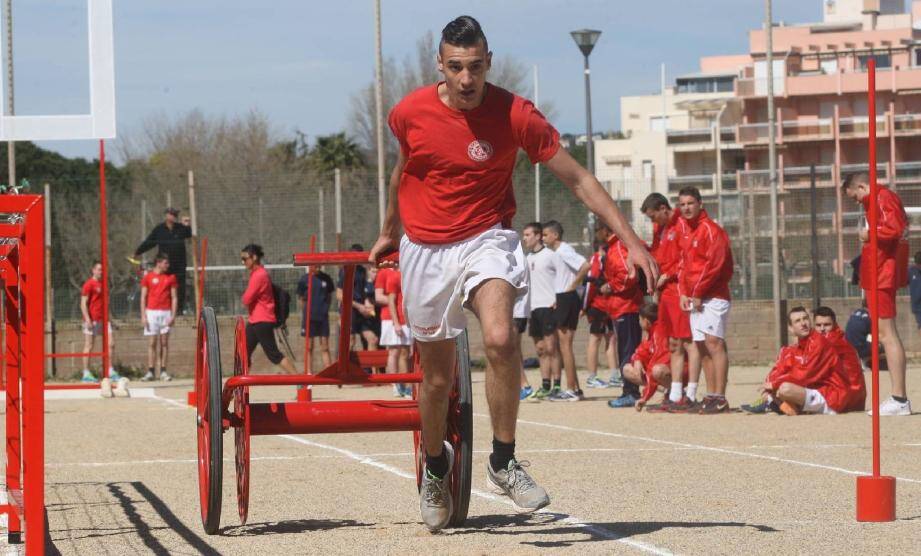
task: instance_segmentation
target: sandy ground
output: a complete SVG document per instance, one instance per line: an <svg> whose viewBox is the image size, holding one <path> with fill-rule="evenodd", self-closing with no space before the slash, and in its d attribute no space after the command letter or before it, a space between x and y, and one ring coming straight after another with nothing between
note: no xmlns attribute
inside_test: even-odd
<svg viewBox="0 0 921 556"><path fill-rule="evenodd" d="M481 373L474 374L475 410L474 489L467 526L432 535L420 524L410 433L253 437L249 523L240 527L236 504L232 434L225 434L224 501L220 535L205 535L199 516L194 410L184 405L188 382L157 386L155 399L55 400L46 403L47 451L46 498L51 554L241 554L392 553L511 554L544 552L689 554L788 553L914 553L921 544L921 444L918 416L883 420L883 473L898 476L898 521L865 525L854 521L855 477L871 468L870 420L864 413L829 417L655 415L607 408L606 401L619 392L589 389L586 402L522 404L518 442L519 459L530 460L532 475L551 492L552 503L543 513L516 516L506 499L487 491L484 467L491 439ZM763 369L740 368L732 370L729 397L734 406L750 400L763 375ZM319 388L314 399L390 397L390 388ZM293 397L293 388L260 389L253 398L281 400ZM909 372L910 394L921 405L921 382L917 368Z"/></svg>

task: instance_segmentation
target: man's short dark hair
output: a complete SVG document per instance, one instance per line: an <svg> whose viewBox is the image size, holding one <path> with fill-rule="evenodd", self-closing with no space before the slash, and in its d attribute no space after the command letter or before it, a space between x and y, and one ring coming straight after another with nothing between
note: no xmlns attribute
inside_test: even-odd
<svg viewBox="0 0 921 556"><path fill-rule="evenodd" d="M821 316L823 317L830 318L834 324L837 324L836 314L830 307L826 306L820 306L814 310L814 316L817 317Z"/></svg>
<svg viewBox="0 0 921 556"><path fill-rule="evenodd" d="M99 259L95 259L92 263L91 268L95 267L97 265L101 265L101 261Z"/></svg>
<svg viewBox="0 0 921 556"><path fill-rule="evenodd" d="M655 192L648 195L643 202L640 212L645 213L649 210L657 210L663 206L670 208L670 205L667 198L662 193Z"/></svg>
<svg viewBox="0 0 921 556"><path fill-rule="evenodd" d="M921 265L921 251L919 251L915 253L914 257L914 261L916 265Z"/></svg>
<svg viewBox="0 0 921 556"><path fill-rule="evenodd" d="M681 189L678 194L679 198L683 196L690 196L694 198L699 202L702 202L702 197L698 188L692 186L688 186Z"/></svg>
<svg viewBox="0 0 921 556"><path fill-rule="evenodd" d="M525 225L523 229L524 230L532 229L536 232L538 236L540 236L543 228L540 222L531 222Z"/></svg>
<svg viewBox="0 0 921 556"><path fill-rule="evenodd" d="M655 302L651 302L645 304L641 307L639 312L639 316L646 319L651 323L656 323L658 316L658 306Z"/></svg>
<svg viewBox="0 0 921 556"><path fill-rule="evenodd" d="M159 263L159 262L164 260L168 260L168 256L166 253L160 252L156 255L155 259L155 263Z"/></svg>
<svg viewBox="0 0 921 556"><path fill-rule="evenodd" d="M488 42L482 29L478 21L470 16L464 15L458 17L449 23L443 28L439 45L439 53L444 45L448 44L453 46L470 47L476 46L479 41L483 41L484 51L489 52Z"/></svg>
<svg viewBox="0 0 921 556"><path fill-rule="evenodd" d="M351 245L350 250L352 251L359 252L363 252L364 250L363 246L359 243L355 243Z"/></svg>
<svg viewBox="0 0 921 556"><path fill-rule="evenodd" d="M542 229L549 229L553 231L558 237L561 241L563 237L563 227L558 221L554 220L550 220L543 224Z"/></svg>
<svg viewBox="0 0 921 556"><path fill-rule="evenodd" d="M792 308L788 312L788 323L792 324L792 316L793 314L802 312L808 315L808 311L805 307L800 305Z"/></svg>
<svg viewBox="0 0 921 556"><path fill-rule="evenodd" d="M846 176L841 185L842 190L846 190L855 188L862 184L869 184L869 175L865 172L856 172Z"/></svg>

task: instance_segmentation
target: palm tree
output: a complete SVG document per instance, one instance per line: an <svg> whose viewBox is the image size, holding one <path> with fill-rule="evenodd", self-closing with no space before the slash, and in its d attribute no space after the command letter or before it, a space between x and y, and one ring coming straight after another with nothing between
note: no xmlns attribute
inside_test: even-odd
<svg viewBox="0 0 921 556"><path fill-rule="evenodd" d="M336 168L344 170L364 167L365 163L358 145L342 132L330 135L318 137L315 145L309 155L310 164L316 169L322 171L331 171Z"/></svg>

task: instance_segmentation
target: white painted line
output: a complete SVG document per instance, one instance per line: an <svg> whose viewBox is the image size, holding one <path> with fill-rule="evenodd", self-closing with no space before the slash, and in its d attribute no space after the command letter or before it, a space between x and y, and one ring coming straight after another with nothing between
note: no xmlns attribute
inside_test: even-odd
<svg viewBox="0 0 921 556"><path fill-rule="evenodd" d="M44 395L44 399L48 401L60 400L102 399L99 388L86 388L84 389L57 389L45 390ZM129 388L130 398L158 398L153 388ZM5 402L5 391L0 392L0 402Z"/></svg>
<svg viewBox="0 0 921 556"><path fill-rule="evenodd" d="M672 552L641 541L625 538L618 534L603 527L590 524L580 518L544 509L536 512L559 517L561 522L577 527L583 528L598 536L627 545L638 550L660 556L672 556ZM416 480L416 475L366 456L342 448L313 441L295 435L278 435L283 438L305 445L330 450L343 455L362 464L368 465L407 479ZM471 492L475 496L514 508L514 504L508 499L472 487Z"/></svg>
<svg viewBox="0 0 921 556"><path fill-rule="evenodd" d="M858 476L869 475L870 471L860 471L810 462L789 459L731 449L666 440L583 428L519 419L517 423L559 430L605 436L617 438L642 441L672 446L713 452L790 464L833 471ZM895 477L899 481L921 484L921 480L901 477ZM479 414L473 414L477 417L488 419L489 415Z"/></svg>

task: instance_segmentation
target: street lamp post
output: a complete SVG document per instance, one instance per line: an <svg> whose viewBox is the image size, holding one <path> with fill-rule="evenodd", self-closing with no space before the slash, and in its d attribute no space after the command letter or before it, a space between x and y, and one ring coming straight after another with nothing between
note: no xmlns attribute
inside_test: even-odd
<svg viewBox="0 0 921 556"><path fill-rule="evenodd" d="M589 56L598 40L602 31L587 29L581 29L576 31L572 31L571 35L582 53L584 57L584 71L585 93L586 117L586 144L587 166L588 170L594 175L595 169L593 150L590 86L590 79Z"/></svg>

